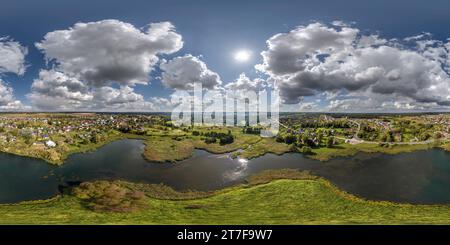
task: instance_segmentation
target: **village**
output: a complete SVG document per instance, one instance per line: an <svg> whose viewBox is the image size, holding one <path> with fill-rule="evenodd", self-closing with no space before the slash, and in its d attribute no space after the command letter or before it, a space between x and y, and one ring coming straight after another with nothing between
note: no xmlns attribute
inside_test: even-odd
<svg viewBox="0 0 450 245"><path fill-rule="evenodd" d="M66 153L81 151L97 144L111 140L123 133L129 133L139 135L144 133L144 128L159 124L164 124L165 120L160 117L140 115L104 114L83 113L69 114L46 114L40 113L36 114L29 113L25 114L5 114L0 116L0 151L21 155L42 158L54 162L60 162Z"/></svg>
<svg viewBox="0 0 450 245"><path fill-rule="evenodd" d="M402 115L348 115L339 116L333 115L320 115L294 114L280 119L281 131L277 137L277 142L284 142L289 144L295 142L299 145L306 145L310 147L319 147L323 145L330 147L335 144L340 140L344 143L353 144L367 143L392 145L393 144L425 144L437 141L443 141L448 139L450 130L450 119L449 115L445 114L422 115L418 116Z"/></svg>

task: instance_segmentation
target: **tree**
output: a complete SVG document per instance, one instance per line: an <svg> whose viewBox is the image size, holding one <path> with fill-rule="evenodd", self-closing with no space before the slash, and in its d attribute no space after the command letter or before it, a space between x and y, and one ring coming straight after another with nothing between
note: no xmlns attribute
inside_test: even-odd
<svg viewBox="0 0 450 245"><path fill-rule="evenodd" d="M307 144L307 143L309 140L308 136L305 134L302 135L302 140L303 144Z"/></svg>
<svg viewBox="0 0 450 245"><path fill-rule="evenodd" d="M392 133L388 133L387 136L386 141L389 142L393 142L394 140L394 139L391 134Z"/></svg>
<svg viewBox="0 0 450 245"><path fill-rule="evenodd" d="M217 139L214 137L206 137L204 141L204 142L208 144L215 143L216 143Z"/></svg>
<svg viewBox="0 0 450 245"><path fill-rule="evenodd" d="M311 154L312 152L312 151L311 147L305 146L303 146L301 150L302 153L308 155L306 154Z"/></svg>
<svg viewBox="0 0 450 245"><path fill-rule="evenodd" d="M296 141L296 137L293 135L290 134L288 135L284 138L284 140L286 144L292 144Z"/></svg>
<svg viewBox="0 0 450 245"><path fill-rule="evenodd" d="M101 135L96 134L98 133L93 133L90 139L91 142L95 144L101 141L102 141L102 139Z"/></svg>
<svg viewBox="0 0 450 245"><path fill-rule="evenodd" d="M261 128L247 127L246 126L243 130L243 133L248 134L253 134L257 135L260 134L261 130Z"/></svg>
<svg viewBox="0 0 450 245"><path fill-rule="evenodd" d="M434 135L434 139L437 140L441 138L442 136L440 132L436 132Z"/></svg>
<svg viewBox="0 0 450 245"><path fill-rule="evenodd" d="M322 133L319 133L317 136L318 145L319 147L322 143L323 136Z"/></svg>
<svg viewBox="0 0 450 245"><path fill-rule="evenodd" d="M33 137L32 132L27 130L24 130L21 134L21 135L24 139L26 144L30 145L32 143Z"/></svg>
<svg viewBox="0 0 450 245"><path fill-rule="evenodd" d="M280 143L284 142L284 140L282 136L281 135L277 135L276 140L276 142Z"/></svg>
<svg viewBox="0 0 450 245"><path fill-rule="evenodd" d="M301 135L298 135L297 140L297 146L299 147L303 146L302 137Z"/></svg>
<svg viewBox="0 0 450 245"><path fill-rule="evenodd" d="M234 138L231 134L229 135L228 135L220 137L219 142L221 145L230 144L234 142Z"/></svg>

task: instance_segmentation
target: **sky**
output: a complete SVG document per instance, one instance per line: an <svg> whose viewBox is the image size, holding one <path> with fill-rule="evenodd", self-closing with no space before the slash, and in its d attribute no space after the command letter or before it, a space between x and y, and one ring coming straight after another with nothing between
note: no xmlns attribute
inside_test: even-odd
<svg viewBox="0 0 450 245"><path fill-rule="evenodd" d="M231 91L238 96L244 96L245 92L273 88L279 91L283 103L282 111L330 111L334 112L399 111L448 111L450 104L450 56L449 1L442 0L428 1L330 1L248 0L244 1L172 0L159 1L71 0L60 1L54 0L1 0L0 7L0 111L170 111L176 104L176 92L190 90L194 81L202 83L205 90L220 92Z"/></svg>

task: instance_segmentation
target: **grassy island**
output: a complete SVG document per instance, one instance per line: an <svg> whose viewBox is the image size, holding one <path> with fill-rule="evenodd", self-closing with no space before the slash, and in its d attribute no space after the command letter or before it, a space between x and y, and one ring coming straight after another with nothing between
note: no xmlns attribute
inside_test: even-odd
<svg viewBox="0 0 450 245"><path fill-rule="evenodd" d="M151 137L145 141L146 146L143 156L149 161L158 162L173 162L182 160L191 157L193 153L194 147L191 140L177 140L170 137Z"/></svg>

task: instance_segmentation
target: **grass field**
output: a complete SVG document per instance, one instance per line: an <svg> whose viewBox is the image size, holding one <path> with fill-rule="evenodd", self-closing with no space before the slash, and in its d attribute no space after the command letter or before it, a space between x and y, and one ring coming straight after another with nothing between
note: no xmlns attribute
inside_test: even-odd
<svg viewBox="0 0 450 245"><path fill-rule="evenodd" d="M143 209L132 212L103 212L93 211L86 207L86 202L72 195L66 195L49 200L32 202L10 205L0 205L0 223L5 224L446 224L450 223L450 206L442 205L419 205L397 204L386 202L366 201L341 191L324 179L312 177L303 173L296 174L291 171L283 170L287 172L271 172L259 177L253 177L248 185L234 187L219 191L215 193L183 194L156 188L142 188L146 185L138 185L127 183L122 184L122 188L136 188L146 193ZM296 180L281 179L279 178L293 178Z"/></svg>
<svg viewBox="0 0 450 245"><path fill-rule="evenodd" d="M276 142L274 138L261 138L261 140L254 144L246 148L242 151L234 154L247 159L255 158L263 155L267 153L271 153L279 155L289 152L291 148L288 144L280 143Z"/></svg>
<svg viewBox="0 0 450 245"><path fill-rule="evenodd" d="M232 133L235 138L233 143L224 145L221 145L217 143L212 144L208 144L201 140L201 137L192 137L195 148L205 150L211 153L218 154L227 153L246 148L250 145L257 143L261 139L259 135L243 134L241 128L228 128ZM219 130L215 129L214 131L227 133L227 127ZM205 129L201 129L201 133L202 131L206 132Z"/></svg>
<svg viewBox="0 0 450 245"><path fill-rule="evenodd" d="M151 137L145 142L146 146L143 154L145 158L150 161L159 162L173 162L182 160L188 158L192 156L194 150L194 146L191 140L175 140L170 137Z"/></svg>
<svg viewBox="0 0 450 245"><path fill-rule="evenodd" d="M124 139L145 139L147 137L133 134L126 134L115 131L108 135L108 137L103 140L96 143L82 144L75 146L68 146L62 142L58 142L58 148L54 148L50 149L42 148L37 149L36 147L30 146L22 142L18 142L12 147L0 147L0 152L3 152L21 156L36 158L43 160L50 164L55 165L62 165L69 155L77 153L83 153L93 151L107 144L117 140Z"/></svg>
<svg viewBox="0 0 450 245"><path fill-rule="evenodd" d="M233 152L241 149L245 149L252 145L258 144L261 139L259 136L255 135L243 134L241 129L237 128L197 128L195 129L201 132L208 132L208 130L212 130L216 132L227 132L229 129L235 137L234 143L222 145L218 143L205 143L201 136L184 135L182 136L151 136L147 138L144 156L148 161L163 162L173 162L189 158L193 153L194 149L199 149L207 151L214 154L219 154ZM263 152L258 154L264 154L268 151Z"/></svg>
<svg viewBox="0 0 450 245"><path fill-rule="evenodd" d="M435 147L435 145L431 144L402 145L381 146L377 144L370 144L366 143L356 144L351 144L344 143L333 146L332 148L323 147L321 148L313 148L312 150L313 154L307 156L317 160L326 161L331 159L335 157L341 157L352 156L359 152L374 153L399 154L398 153L412 152L419 150L426 150Z"/></svg>

